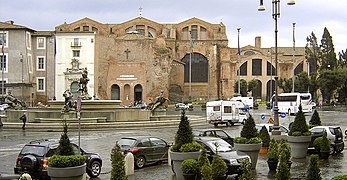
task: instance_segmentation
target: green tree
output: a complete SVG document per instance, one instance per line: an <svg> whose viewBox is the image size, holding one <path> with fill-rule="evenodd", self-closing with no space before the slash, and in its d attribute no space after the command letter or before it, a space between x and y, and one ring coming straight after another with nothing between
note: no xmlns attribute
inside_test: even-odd
<svg viewBox="0 0 347 180"><path fill-rule="evenodd" d="M308 75L307 72L301 72L300 74L296 75L295 82L295 92L301 92L299 93L307 92L310 85L310 80Z"/></svg>
<svg viewBox="0 0 347 180"><path fill-rule="evenodd" d="M185 115L185 111L183 109L182 111L181 118L177 132L175 138L175 143L173 147L170 149L173 151L179 151L179 150L183 144L192 143L193 140L192 129L190 126L188 119L189 118Z"/></svg>
<svg viewBox="0 0 347 180"><path fill-rule="evenodd" d="M244 126L243 126L240 134L242 138L243 137L249 139L253 138L258 137L258 132L256 128L254 119L253 119L252 115L248 115L250 116L246 119Z"/></svg>
<svg viewBox="0 0 347 180"><path fill-rule="evenodd" d="M318 155L314 154L316 155L311 155L310 158L310 162L309 167L307 172L307 176L306 179L309 180L320 180L322 179L320 171L318 159Z"/></svg>
<svg viewBox="0 0 347 180"><path fill-rule="evenodd" d="M322 70L318 79L319 86L323 96L323 99L329 101L329 103L332 97L333 97L333 93L336 91L339 86L341 82L339 81L341 81L338 77L338 70L334 69L336 70Z"/></svg>
<svg viewBox="0 0 347 180"><path fill-rule="evenodd" d="M321 49L319 45L315 34L313 32L306 38L307 42L305 48L305 59L307 59L309 67L310 89L310 93L312 94L313 98L313 99L317 101L318 98L317 97L316 91L319 89L317 81L318 73L320 68L321 60Z"/></svg>
<svg viewBox="0 0 347 180"><path fill-rule="evenodd" d="M292 91L292 86L293 82L291 78L289 79L283 78L279 78L278 83L278 88L279 86L282 90L283 88L283 92L288 93Z"/></svg>
<svg viewBox="0 0 347 180"><path fill-rule="evenodd" d="M346 51L343 51L342 49L342 51L338 53L339 58L338 61L338 66L344 68L347 66L347 48Z"/></svg>
<svg viewBox="0 0 347 180"><path fill-rule="evenodd" d="M241 79L240 82L240 92L241 96L245 97L247 96L248 88L247 81L243 79ZM234 85L234 92L237 93L238 91L238 81L236 81Z"/></svg>
<svg viewBox="0 0 347 180"><path fill-rule="evenodd" d="M113 180L126 180L127 178L126 173L125 175L124 157L122 154L121 150L118 144L117 143L113 149L112 148L111 157L111 165L112 163L111 175L110 179Z"/></svg>
<svg viewBox="0 0 347 180"><path fill-rule="evenodd" d="M258 80L254 79L252 79L252 80L248 82L248 88L247 92L253 91L259 84Z"/></svg>
<svg viewBox="0 0 347 180"><path fill-rule="evenodd" d="M279 160L280 158L279 164L277 168L276 175L275 173L276 179L281 180L289 180L290 178L290 167L289 169L288 164L285 158L285 152L280 152Z"/></svg>
<svg viewBox="0 0 347 180"><path fill-rule="evenodd" d="M309 120L309 125L314 126L320 126L321 124L321 122L319 114L317 110L318 109L316 109L311 117L310 122Z"/></svg>
<svg viewBox="0 0 347 180"><path fill-rule="evenodd" d="M321 42L322 55L322 59L321 70L325 70L329 69L331 70L336 68L337 66L337 60L333 42L332 37L329 32L327 28L325 27Z"/></svg>

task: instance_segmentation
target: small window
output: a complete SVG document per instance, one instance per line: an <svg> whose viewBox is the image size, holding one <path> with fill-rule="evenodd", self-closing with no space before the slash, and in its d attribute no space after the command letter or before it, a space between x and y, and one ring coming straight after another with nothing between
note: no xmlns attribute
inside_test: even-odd
<svg viewBox="0 0 347 180"><path fill-rule="evenodd" d="M80 57L80 50L73 50L73 57Z"/></svg>
<svg viewBox="0 0 347 180"><path fill-rule="evenodd" d="M202 27L200 27L200 40L206 40L207 38L207 32L206 28Z"/></svg>
<svg viewBox="0 0 347 180"><path fill-rule="evenodd" d="M45 57L37 57L37 70L40 71L45 70Z"/></svg>
<svg viewBox="0 0 347 180"><path fill-rule="evenodd" d="M45 78L43 77L38 77L37 80L37 91L40 92L45 91Z"/></svg>
<svg viewBox="0 0 347 180"><path fill-rule="evenodd" d="M28 61L29 65L28 63L29 69L29 73L33 73L33 66L32 55L30 54L28 54L28 59L29 63Z"/></svg>
<svg viewBox="0 0 347 180"><path fill-rule="evenodd" d="M94 32L98 32L98 28L94 27L92 27L92 31Z"/></svg>
<svg viewBox="0 0 347 180"><path fill-rule="evenodd" d="M74 29L75 32L79 32L80 31L80 27L78 27Z"/></svg>
<svg viewBox="0 0 347 180"><path fill-rule="evenodd" d="M0 93L2 94L6 94L7 90L5 85L4 89L2 89L2 86L0 86ZM4 84L6 84L6 82L8 81L4 80ZM3 81L0 80L1 85L2 83Z"/></svg>
<svg viewBox="0 0 347 180"><path fill-rule="evenodd" d="M89 31L89 26L83 26L83 31Z"/></svg>
<svg viewBox="0 0 347 180"><path fill-rule="evenodd" d="M74 38L74 46L79 46L79 38Z"/></svg>
<svg viewBox="0 0 347 180"><path fill-rule="evenodd" d="M188 27L186 27L182 29L182 40L189 40L189 31Z"/></svg>
<svg viewBox="0 0 347 180"><path fill-rule="evenodd" d="M37 48L40 49L45 49L45 37L38 37L37 40Z"/></svg>
<svg viewBox="0 0 347 180"><path fill-rule="evenodd" d="M1 67L0 71L4 70L4 72L7 72L7 53L3 54L4 53L0 53L0 69Z"/></svg>
<svg viewBox="0 0 347 180"><path fill-rule="evenodd" d="M31 36L30 32L26 32L26 37L27 49L31 49Z"/></svg>
<svg viewBox="0 0 347 180"><path fill-rule="evenodd" d="M214 106L213 109L213 111L220 111L220 106Z"/></svg>
<svg viewBox="0 0 347 180"><path fill-rule="evenodd" d="M4 47L7 47L7 32L5 31L6 32L3 31L1 32L0 33L0 45L1 47L4 43Z"/></svg>
<svg viewBox="0 0 347 180"><path fill-rule="evenodd" d="M232 109L231 106L224 106L224 113L231 113L232 112L231 109Z"/></svg>
<svg viewBox="0 0 347 180"><path fill-rule="evenodd" d="M196 25L192 25L191 28L191 36L193 40L197 40L198 38L198 26Z"/></svg>

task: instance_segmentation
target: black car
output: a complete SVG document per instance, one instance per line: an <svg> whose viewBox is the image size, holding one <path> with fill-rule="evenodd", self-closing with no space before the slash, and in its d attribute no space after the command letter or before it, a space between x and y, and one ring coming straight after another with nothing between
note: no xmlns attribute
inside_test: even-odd
<svg viewBox="0 0 347 180"><path fill-rule="evenodd" d="M40 140L32 141L25 145L24 146L16 158L16 164L14 168L14 173L17 174L28 173L32 176L38 179L50 179L47 173L47 162L49 158L55 154L55 150L59 145L59 140L52 140L44 139ZM99 155L95 153L91 153L87 152L81 148L79 150L77 144L71 143L73 147L75 154L83 154L86 158L86 166L87 164L86 170L87 174L91 177L96 177L100 175L102 164L102 160Z"/></svg>
<svg viewBox="0 0 347 180"><path fill-rule="evenodd" d="M243 160L251 162L251 160L249 156L243 153L239 153L228 143L222 139L221 138L211 137L205 136L207 137L194 137L194 141L195 141L201 144L207 151L207 156L211 163L213 159L213 155L217 155L221 157L224 161L226 164L228 168L227 174L230 175L236 174L241 176L242 172L240 168L241 164Z"/></svg>
<svg viewBox="0 0 347 180"><path fill-rule="evenodd" d="M168 150L170 146L167 142L162 139L157 137L147 136L134 136L132 137L125 137L120 139L117 143L120 147L122 152L126 155L129 151L130 152L134 155L134 163L137 168L141 168L148 164L156 163L157 162L166 161L168 158Z"/></svg>
<svg viewBox="0 0 347 180"><path fill-rule="evenodd" d="M196 129L192 130L193 137L208 136L217 137L222 139L229 143L229 144L233 146L234 144L234 138L231 137L228 133L221 129Z"/></svg>

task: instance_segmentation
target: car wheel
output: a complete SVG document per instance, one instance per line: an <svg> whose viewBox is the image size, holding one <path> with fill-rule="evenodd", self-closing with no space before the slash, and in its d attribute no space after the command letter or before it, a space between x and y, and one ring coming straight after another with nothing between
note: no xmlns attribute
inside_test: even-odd
<svg viewBox="0 0 347 180"><path fill-rule="evenodd" d="M218 123L214 123L214 127L218 127Z"/></svg>
<svg viewBox="0 0 347 180"><path fill-rule="evenodd" d="M100 162L96 161L93 161L88 168L88 171L87 172L90 178L91 176L91 178L98 177L100 174L101 170L101 166Z"/></svg>
<svg viewBox="0 0 347 180"><path fill-rule="evenodd" d="M335 154L335 150L336 152L334 145L330 145L330 155L331 155Z"/></svg>
<svg viewBox="0 0 347 180"><path fill-rule="evenodd" d="M146 162L145 157L144 156L140 156L136 158L135 165L137 168L141 168L144 167L144 166Z"/></svg>
<svg viewBox="0 0 347 180"><path fill-rule="evenodd" d="M234 123L230 121L229 120L229 125L232 126L234 125Z"/></svg>
<svg viewBox="0 0 347 180"><path fill-rule="evenodd" d="M21 161L21 166L23 170L23 172L34 172L36 170L37 166L37 158L35 156L31 155L27 155L23 157Z"/></svg>

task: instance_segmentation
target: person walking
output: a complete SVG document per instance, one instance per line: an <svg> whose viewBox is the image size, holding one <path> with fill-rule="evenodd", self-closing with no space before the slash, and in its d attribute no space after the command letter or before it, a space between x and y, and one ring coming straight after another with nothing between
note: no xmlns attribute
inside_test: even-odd
<svg viewBox="0 0 347 180"><path fill-rule="evenodd" d="M19 119L23 122L22 129L25 130L26 120L27 120L26 113L24 113Z"/></svg>

